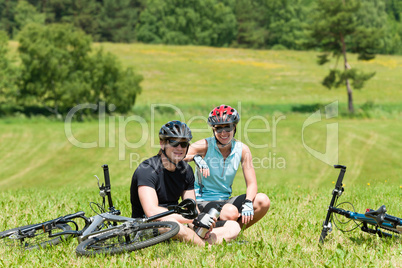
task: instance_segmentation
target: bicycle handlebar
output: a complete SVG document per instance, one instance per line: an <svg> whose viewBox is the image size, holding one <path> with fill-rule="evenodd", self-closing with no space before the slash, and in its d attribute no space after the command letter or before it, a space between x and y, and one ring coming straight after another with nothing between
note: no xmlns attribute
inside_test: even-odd
<svg viewBox="0 0 402 268"><path fill-rule="evenodd" d="M342 165L334 165L334 168L339 169L339 168L346 169L346 166Z"/></svg>
<svg viewBox="0 0 402 268"><path fill-rule="evenodd" d="M339 169L341 169L340 173L338 177L337 184L336 182L335 189L337 189L338 191L341 190L342 190L343 182L342 184L344 176L344 175L346 171L346 166L340 165L334 165L334 168Z"/></svg>
<svg viewBox="0 0 402 268"><path fill-rule="evenodd" d="M120 213L120 211L116 210L113 205L113 203L111 195L111 186L109 172L108 165L106 164L102 165L102 166L104 173L105 185L104 189L106 194L108 198L109 210L117 215L121 214Z"/></svg>
<svg viewBox="0 0 402 268"><path fill-rule="evenodd" d="M103 165L102 166L104 172L105 186L105 187L110 190L111 186L110 182L109 171L108 166L109 165L105 164Z"/></svg>
<svg viewBox="0 0 402 268"><path fill-rule="evenodd" d="M196 204L194 200L187 198L189 199L185 199L180 203L181 204L168 206L168 211L163 212L146 218L146 221L152 221L160 218L166 216L176 213L181 215L185 218L189 219L193 219L197 217L198 216L198 212L196 208Z"/></svg>
<svg viewBox="0 0 402 268"><path fill-rule="evenodd" d="M195 219L198 215L198 211L196 207L196 202L192 199L188 198L186 199L185 199L179 204L175 206L169 207L168 208L169 210L172 209L176 212L175 213L182 215L184 218L189 219Z"/></svg>

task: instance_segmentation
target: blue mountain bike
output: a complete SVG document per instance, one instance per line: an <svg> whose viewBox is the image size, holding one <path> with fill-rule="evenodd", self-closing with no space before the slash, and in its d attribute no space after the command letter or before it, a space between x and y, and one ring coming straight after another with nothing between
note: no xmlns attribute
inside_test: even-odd
<svg viewBox="0 0 402 268"><path fill-rule="evenodd" d="M332 193L332 197L323 226L319 241L323 244L327 235L332 231L332 222L340 230L344 232L336 224L335 218L339 221L335 214L341 215L349 219L349 221L353 221L356 225L352 230L353 230L359 227L364 232L377 235L380 237L394 237L402 233L402 219L397 217L386 214L387 210L384 204L379 208L377 210L369 209L363 214L352 211L348 211L338 207L346 202L337 205L338 198L341 196L344 191L343 184L343 180L346 170L346 166L339 165L335 165L335 169L341 169L335 187Z"/></svg>

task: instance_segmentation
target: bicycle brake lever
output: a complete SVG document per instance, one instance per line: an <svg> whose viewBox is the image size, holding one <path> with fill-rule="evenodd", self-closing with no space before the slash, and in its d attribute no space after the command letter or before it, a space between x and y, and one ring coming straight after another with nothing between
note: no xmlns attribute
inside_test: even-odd
<svg viewBox="0 0 402 268"><path fill-rule="evenodd" d="M100 193L99 191L100 196L104 198L106 195L105 187L104 186L102 182L102 186L99 185L100 181L97 175L93 175L97 178L98 182L97 181L98 186L99 190L100 188Z"/></svg>
<svg viewBox="0 0 402 268"><path fill-rule="evenodd" d="M99 182L100 184L100 181L97 175L93 175L96 177L99 190L101 188Z"/></svg>

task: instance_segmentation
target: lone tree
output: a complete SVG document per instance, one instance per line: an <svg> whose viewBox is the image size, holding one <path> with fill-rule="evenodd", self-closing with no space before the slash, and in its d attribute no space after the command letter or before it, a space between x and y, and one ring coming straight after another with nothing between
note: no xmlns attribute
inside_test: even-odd
<svg viewBox="0 0 402 268"><path fill-rule="evenodd" d="M320 48L323 53L318 56L318 64L322 65L328 62L331 55L336 59L335 65L331 68L329 73L324 79L322 84L328 88L337 87L342 85L346 85L348 97L348 109L350 113L354 113L352 85L354 89L360 89L364 86L364 82L368 80L376 74L374 73L365 73L354 68L349 65L347 57L347 52L358 53L358 60L370 60L375 57L374 50L379 47L382 34L382 28L377 26L368 27L362 23L359 16L359 12L364 2L363 0L318 0L313 19L313 23L311 27L312 45ZM337 67L341 56L343 60L343 70ZM374 14L364 14L366 17L372 15L375 20Z"/></svg>

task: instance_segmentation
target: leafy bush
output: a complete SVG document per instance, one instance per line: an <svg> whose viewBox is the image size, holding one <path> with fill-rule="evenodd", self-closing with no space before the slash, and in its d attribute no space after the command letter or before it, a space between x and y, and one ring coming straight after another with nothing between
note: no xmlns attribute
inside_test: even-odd
<svg viewBox="0 0 402 268"><path fill-rule="evenodd" d="M231 8L218 1L214 0L196 1L198 0L149 0L147 8L140 14L140 21L137 27L137 40L147 43L157 43L187 45L228 46L232 41L236 34L236 20Z"/></svg>
<svg viewBox="0 0 402 268"><path fill-rule="evenodd" d="M0 31L0 105L5 104L9 106L10 102L15 95L17 90L16 86L18 73L18 69L12 64L11 60L7 57L8 49L8 37L5 31Z"/></svg>
<svg viewBox="0 0 402 268"><path fill-rule="evenodd" d="M142 78L130 69L123 69L116 56L109 53L104 54L101 49L91 56L91 38L82 31L68 24L55 24L47 25L29 24L21 31L19 40L20 44L19 49L21 60L20 95L25 105L32 104L38 104L44 107L52 113L59 117L74 106L83 103L93 103L97 104L102 101L112 103L116 106L116 111L123 112L129 111L134 104L136 95L141 91L139 84Z"/></svg>

